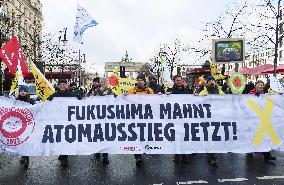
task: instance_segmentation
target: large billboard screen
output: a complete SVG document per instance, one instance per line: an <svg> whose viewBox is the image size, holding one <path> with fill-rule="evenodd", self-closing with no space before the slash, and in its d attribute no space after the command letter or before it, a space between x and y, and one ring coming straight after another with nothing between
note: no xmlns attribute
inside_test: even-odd
<svg viewBox="0 0 284 185"><path fill-rule="evenodd" d="M212 46L213 61L217 63L227 64L228 63L239 63L244 62L244 39L213 39Z"/></svg>

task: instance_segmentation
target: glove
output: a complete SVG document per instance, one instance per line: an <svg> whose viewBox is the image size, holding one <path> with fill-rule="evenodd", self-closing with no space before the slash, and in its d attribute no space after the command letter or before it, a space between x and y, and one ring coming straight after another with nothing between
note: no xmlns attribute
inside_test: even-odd
<svg viewBox="0 0 284 185"><path fill-rule="evenodd" d="M76 96L78 100L82 100L82 95L78 95Z"/></svg>
<svg viewBox="0 0 284 185"><path fill-rule="evenodd" d="M259 97L261 93L260 91L256 91L255 95Z"/></svg>
<svg viewBox="0 0 284 185"><path fill-rule="evenodd" d="M47 98L48 101L52 101L53 100L53 96L52 95Z"/></svg>

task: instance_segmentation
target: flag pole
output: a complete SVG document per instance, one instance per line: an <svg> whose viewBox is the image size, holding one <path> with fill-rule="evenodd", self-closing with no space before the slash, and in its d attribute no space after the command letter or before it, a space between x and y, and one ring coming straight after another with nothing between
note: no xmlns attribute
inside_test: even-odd
<svg viewBox="0 0 284 185"><path fill-rule="evenodd" d="M78 57L79 62L78 60L79 66L79 87L81 87L81 53L79 48L79 59Z"/></svg>

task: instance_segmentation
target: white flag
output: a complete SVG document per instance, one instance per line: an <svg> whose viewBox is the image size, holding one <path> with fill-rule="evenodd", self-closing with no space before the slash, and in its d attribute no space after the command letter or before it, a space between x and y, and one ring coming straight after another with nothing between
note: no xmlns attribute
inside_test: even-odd
<svg viewBox="0 0 284 185"><path fill-rule="evenodd" d="M160 56L161 68L161 80L162 84L166 85L167 86L172 87L173 83L171 79L170 70L170 69L166 63L162 56Z"/></svg>
<svg viewBox="0 0 284 185"><path fill-rule="evenodd" d="M83 7L78 4L77 5L77 13L75 25L74 30L74 35L73 40L76 42L83 43L82 40L82 36L85 30L90 27L96 26L98 24L94 19Z"/></svg>
<svg viewBox="0 0 284 185"><path fill-rule="evenodd" d="M270 88L274 91L278 93L284 93L284 88L282 84L281 84L277 78L272 75L269 76L270 84Z"/></svg>

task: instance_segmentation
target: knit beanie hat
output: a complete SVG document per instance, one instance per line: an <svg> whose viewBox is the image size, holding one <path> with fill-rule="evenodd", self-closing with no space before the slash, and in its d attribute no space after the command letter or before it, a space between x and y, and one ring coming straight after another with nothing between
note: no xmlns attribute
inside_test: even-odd
<svg viewBox="0 0 284 185"><path fill-rule="evenodd" d="M26 85L19 85L19 92L23 91L28 93L28 86Z"/></svg>
<svg viewBox="0 0 284 185"><path fill-rule="evenodd" d="M137 78L135 79L137 80L141 79L146 82L146 80L145 75L142 74L138 74Z"/></svg>
<svg viewBox="0 0 284 185"><path fill-rule="evenodd" d="M214 80L215 82L215 78L212 76L208 76L206 80L206 84L207 83L211 80Z"/></svg>

